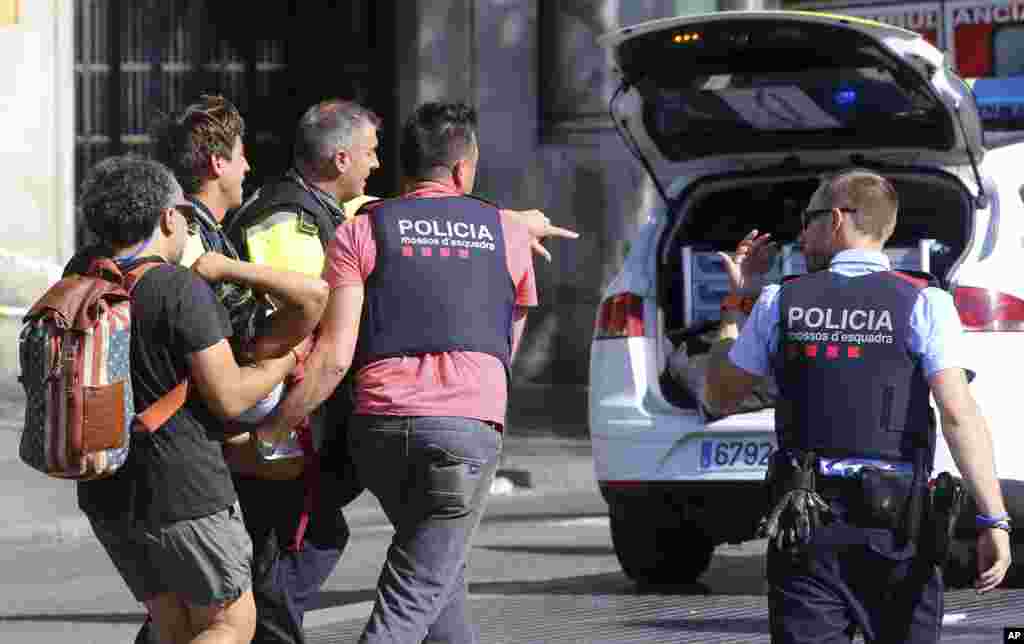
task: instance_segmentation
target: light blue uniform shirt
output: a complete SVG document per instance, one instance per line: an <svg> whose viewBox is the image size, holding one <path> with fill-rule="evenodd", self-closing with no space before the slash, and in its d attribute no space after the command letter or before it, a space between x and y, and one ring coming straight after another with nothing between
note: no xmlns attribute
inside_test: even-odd
<svg viewBox="0 0 1024 644"><path fill-rule="evenodd" d="M950 294L938 288L928 287L922 290L912 310L907 345L910 354L920 359L926 378L942 370L953 367L967 368L962 343L963 330L960 319ZM748 373L760 376L771 375L771 360L778 346L780 326L779 297L781 285L773 284L764 288L729 355L731 362ZM884 252L853 249L840 252L833 258L828 270L844 276L858 276L891 269L889 258Z"/></svg>

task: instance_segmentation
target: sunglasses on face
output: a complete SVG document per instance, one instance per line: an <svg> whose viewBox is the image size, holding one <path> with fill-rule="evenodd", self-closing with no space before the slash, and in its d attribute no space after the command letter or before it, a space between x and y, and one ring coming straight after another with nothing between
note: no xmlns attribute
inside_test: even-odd
<svg viewBox="0 0 1024 644"><path fill-rule="evenodd" d="M801 221L802 229L806 229L809 224L820 216L831 214L834 210L838 210L841 212L851 214L857 212L857 209L844 207L837 207L835 208L830 208L810 209L801 213Z"/></svg>

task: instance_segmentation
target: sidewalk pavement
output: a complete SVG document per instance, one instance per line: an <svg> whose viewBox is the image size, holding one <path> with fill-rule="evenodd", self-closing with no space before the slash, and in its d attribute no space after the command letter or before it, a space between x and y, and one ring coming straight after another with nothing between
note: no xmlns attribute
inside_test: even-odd
<svg viewBox="0 0 1024 644"><path fill-rule="evenodd" d="M506 495L541 493L551 490L595 489L595 485L590 446L586 429L586 389L579 387L550 387L535 385L515 388L504 443L503 458L491 494ZM0 543L53 543L93 537L88 522L78 508L74 483L48 477L31 469L18 459L18 447L23 421L24 399L22 393L0 383ZM344 510L352 527L387 523L372 494L365 493Z"/></svg>

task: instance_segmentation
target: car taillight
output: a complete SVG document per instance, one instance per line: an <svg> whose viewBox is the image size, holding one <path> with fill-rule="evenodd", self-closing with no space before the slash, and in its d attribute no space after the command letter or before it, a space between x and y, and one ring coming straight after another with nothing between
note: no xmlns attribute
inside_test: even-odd
<svg viewBox="0 0 1024 644"><path fill-rule="evenodd" d="M643 310L643 300L640 296L630 293L623 293L609 298L603 301L598 312L595 331L595 339L604 339L628 337L639 337L644 335Z"/></svg>
<svg viewBox="0 0 1024 644"><path fill-rule="evenodd" d="M987 289L972 287L959 287L954 290L954 300L965 331L1024 331L1024 300L1011 295Z"/></svg>

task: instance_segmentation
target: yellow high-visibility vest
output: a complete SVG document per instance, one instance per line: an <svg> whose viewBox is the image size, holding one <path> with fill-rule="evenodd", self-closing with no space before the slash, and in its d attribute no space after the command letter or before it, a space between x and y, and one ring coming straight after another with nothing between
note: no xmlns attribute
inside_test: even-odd
<svg viewBox="0 0 1024 644"><path fill-rule="evenodd" d="M299 271L313 276L321 276L325 258L325 253L315 226L299 224L297 213L281 211L273 213L262 221L249 227L245 233L248 256L251 261L277 268ZM347 202L343 205L345 219L351 219L355 213L364 203L378 198L364 195Z"/></svg>

